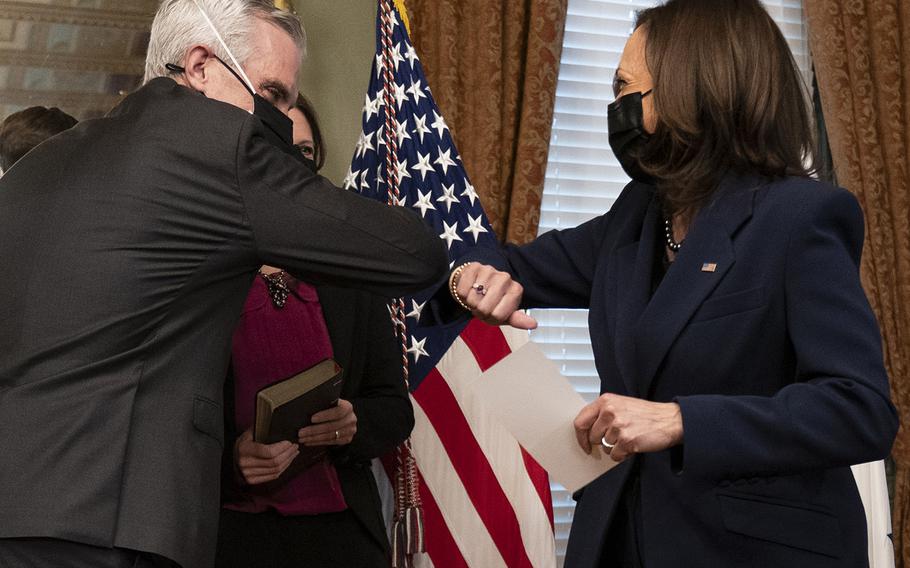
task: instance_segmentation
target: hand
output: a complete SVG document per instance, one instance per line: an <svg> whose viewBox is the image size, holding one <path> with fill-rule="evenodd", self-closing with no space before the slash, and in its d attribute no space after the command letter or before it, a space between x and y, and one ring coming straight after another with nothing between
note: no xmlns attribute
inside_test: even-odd
<svg viewBox="0 0 910 568"><path fill-rule="evenodd" d="M317 413L312 416L312 424L299 430L298 434L300 443L307 446L346 445L351 443L357 431L357 418L354 412L352 404L347 400L339 399L337 406Z"/></svg>
<svg viewBox="0 0 910 568"><path fill-rule="evenodd" d="M253 441L252 431L248 428L236 441L234 447L234 456L237 467L245 482L251 485L266 483L277 479L293 461L299 453L298 445L288 441L283 441L267 445Z"/></svg>
<svg viewBox="0 0 910 568"><path fill-rule="evenodd" d="M581 410L574 422L578 443L585 452L590 454L593 447L599 447L615 461L620 462L636 453L658 452L683 443L683 425L680 408L677 403L659 403L612 394L604 394ZM614 446L612 450L602 445L602 438Z"/></svg>
<svg viewBox="0 0 910 568"><path fill-rule="evenodd" d="M519 309L523 293L523 287L506 272L501 272L490 266L477 263L470 263L462 271L456 285L457 293L471 310L474 316L489 324L496 325L507 324L515 328L528 330L537 328L537 321Z"/></svg>

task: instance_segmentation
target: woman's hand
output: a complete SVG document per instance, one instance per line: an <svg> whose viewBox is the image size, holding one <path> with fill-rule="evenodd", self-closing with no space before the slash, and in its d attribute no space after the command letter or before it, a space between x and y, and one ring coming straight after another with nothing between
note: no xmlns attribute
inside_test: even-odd
<svg viewBox="0 0 910 568"><path fill-rule="evenodd" d="M269 482L278 478L300 453L297 444L287 441L283 441L268 445L254 442L251 429L247 429L236 441L234 447L234 456L237 467L246 484L255 485Z"/></svg>
<svg viewBox="0 0 910 568"><path fill-rule="evenodd" d="M518 282L514 281L508 273L499 271L490 266L472 262L464 267L455 285L456 291L460 298L470 309L475 317L494 325L507 324L519 329L536 329L537 321L519 309L524 289Z"/></svg>
<svg viewBox="0 0 910 568"><path fill-rule="evenodd" d="M348 400L340 399L337 406L317 413L313 415L311 425L299 430L298 434L300 443L307 446L344 445L350 444L357 431L357 418L354 412L352 404Z"/></svg>
<svg viewBox="0 0 910 568"><path fill-rule="evenodd" d="M592 447L599 446L615 461L621 462L633 454L662 451L683 442L683 425L680 408L677 403L659 403L612 394L604 394L581 410L574 422L578 443L586 453L591 454ZM603 440L612 447L603 446Z"/></svg>

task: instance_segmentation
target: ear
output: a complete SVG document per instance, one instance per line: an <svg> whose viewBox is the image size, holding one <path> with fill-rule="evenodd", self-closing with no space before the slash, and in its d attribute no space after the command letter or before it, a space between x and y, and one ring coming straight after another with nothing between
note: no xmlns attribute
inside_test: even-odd
<svg viewBox="0 0 910 568"><path fill-rule="evenodd" d="M184 65L185 71L183 75L187 85L189 87L196 91L205 93L213 76L207 72L207 65L213 60L214 56L212 52L207 48L203 46L194 46L187 54Z"/></svg>

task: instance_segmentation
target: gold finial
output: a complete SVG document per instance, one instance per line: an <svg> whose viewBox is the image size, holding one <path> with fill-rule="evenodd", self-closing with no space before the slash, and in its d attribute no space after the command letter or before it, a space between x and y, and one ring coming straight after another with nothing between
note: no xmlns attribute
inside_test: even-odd
<svg viewBox="0 0 910 568"><path fill-rule="evenodd" d="M409 36L411 32L409 20L404 2L404 0L395 0L395 5L397 9L400 14L404 24Z"/></svg>

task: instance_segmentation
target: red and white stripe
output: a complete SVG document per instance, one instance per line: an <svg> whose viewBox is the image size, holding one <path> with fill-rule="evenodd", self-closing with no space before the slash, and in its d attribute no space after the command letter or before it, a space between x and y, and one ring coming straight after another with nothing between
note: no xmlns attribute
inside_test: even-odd
<svg viewBox="0 0 910 568"><path fill-rule="evenodd" d="M471 386L485 370L528 341L527 333L509 328L492 327L474 319L451 346L435 368L412 394L416 424L410 440L420 475L420 491L424 509L427 554L416 557L416 566L495 568L550 568L556 565L552 505L547 475L495 418L495 408L475 395Z"/></svg>

